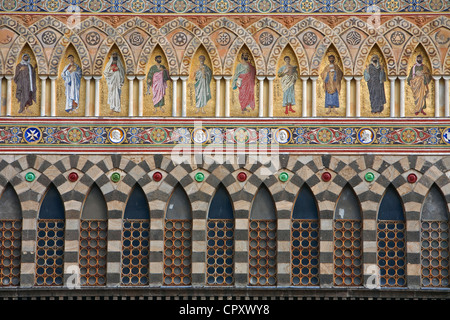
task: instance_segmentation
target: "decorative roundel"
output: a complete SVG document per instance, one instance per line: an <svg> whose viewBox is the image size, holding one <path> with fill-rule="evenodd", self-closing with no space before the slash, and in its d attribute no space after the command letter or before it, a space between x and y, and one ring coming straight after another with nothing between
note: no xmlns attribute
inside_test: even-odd
<svg viewBox="0 0 450 320"><path fill-rule="evenodd" d="M172 41L176 46L184 46L187 42L187 35L185 33L181 32L178 32L173 36Z"/></svg>
<svg viewBox="0 0 450 320"><path fill-rule="evenodd" d="M77 181L79 177L77 173L75 172L71 172L68 176L68 180L71 182L73 182Z"/></svg>
<svg viewBox="0 0 450 320"><path fill-rule="evenodd" d="M394 31L391 35L390 39L391 41L394 45L401 45L405 42L406 38L403 32L399 31Z"/></svg>
<svg viewBox="0 0 450 320"><path fill-rule="evenodd" d="M195 180L198 182L202 182L204 179L204 174L200 172L199 172L195 174Z"/></svg>
<svg viewBox="0 0 450 320"><path fill-rule="evenodd" d="M35 143L39 142L42 137L42 134L38 127L28 127L24 132L24 138L27 143Z"/></svg>
<svg viewBox="0 0 450 320"><path fill-rule="evenodd" d="M291 131L286 128L280 128L276 131L275 136L275 140L280 144L284 144L288 143L291 137Z"/></svg>
<svg viewBox="0 0 450 320"><path fill-rule="evenodd" d="M123 129L121 128L119 128L115 127L117 128L112 128L109 132L108 137L111 142L117 144L123 142L123 141L125 137L125 133Z"/></svg>
<svg viewBox="0 0 450 320"><path fill-rule="evenodd" d="M56 33L50 30L46 30L42 35L42 42L47 45L52 45L56 42L57 38Z"/></svg>
<svg viewBox="0 0 450 320"><path fill-rule="evenodd" d="M351 31L347 34L346 39L346 40L349 45L356 46L360 44L362 39L361 34L356 31Z"/></svg>
<svg viewBox="0 0 450 320"><path fill-rule="evenodd" d="M144 38L140 32L136 31L132 33L131 33L129 37L129 39L130 43L134 46L139 46L144 42Z"/></svg>
<svg viewBox="0 0 450 320"><path fill-rule="evenodd" d="M32 172L28 172L27 174L26 172L25 179L26 181L30 182L34 181L35 177L35 174Z"/></svg>
<svg viewBox="0 0 450 320"><path fill-rule="evenodd" d="M450 128L446 128L442 133L442 138L445 143L450 144Z"/></svg>
<svg viewBox="0 0 450 320"><path fill-rule="evenodd" d="M285 182L287 181L289 177L288 173L284 172L282 172L281 174L280 172L279 179L280 181Z"/></svg>
<svg viewBox="0 0 450 320"><path fill-rule="evenodd" d="M259 38L260 43L264 46L270 46L274 41L274 37L271 33L264 31L266 32L261 33L260 37Z"/></svg>
<svg viewBox="0 0 450 320"><path fill-rule="evenodd" d="M244 172L240 172L237 176L238 181L243 182L247 179L247 174Z"/></svg>
<svg viewBox="0 0 450 320"><path fill-rule="evenodd" d="M218 44L222 46L226 46L230 43L231 39L231 37L229 33L227 32L220 32L218 35L216 40Z"/></svg>
<svg viewBox="0 0 450 320"><path fill-rule="evenodd" d="M226 0L219 0L215 2L215 7L219 14L220 13L224 13L228 11L230 7L230 5L228 1Z"/></svg>
<svg viewBox="0 0 450 320"><path fill-rule="evenodd" d="M115 172L113 173L112 173L110 178L112 182L116 183L120 181L121 176L120 173L116 172Z"/></svg>
<svg viewBox="0 0 450 320"><path fill-rule="evenodd" d="M161 181L162 177L162 174L159 172L155 172L154 174L153 172L152 179L157 182Z"/></svg>
<svg viewBox="0 0 450 320"><path fill-rule="evenodd" d="M417 176L415 175L417 174L411 173L407 176L407 181L410 183L415 183L417 180Z"/></svg>
<svg viewBox="0 0 450 320"><path fill-rule="evenodd" d="M374 131L370 128L361 128L358 132L357 137L359 141L363 144L371 144L375 139L375 135Z"/></svg>
<svg viewBox="0 0 450 320"><path fill-rule="evenodd" d="M95 45L99 44L100 40L100 36L98 32L94 31L90 31L92 32L87 33L85 39L86 39L86 43L91 46L95 46Z"/></svg>
<svg viewBox="0 0 450 320"><path fill-rule="evenodd" d="M197 128L193 130L192 134L192 138L195 143L200 144L201 144L207 141L208 137L208 132L206 129L202 128Z"/></svg>
<svg viewBox="0 0 450 320"><path fill-rule="evenodd" d="M305 32L302 38L304 43L309 46L312 46L316 44L318 40L318 39L317 35L313 32L312 31L309 31Z"/></svg>
<svg viewBox="0 0 450 320"><path fill-rule="evenodd" d="M321 177L322 179L322 181L326 182L330 181L332 176L331 175L329 172L324 172Z"/></svg>
<svg viewBox="0 0 450 320"><path fill-rule="evenodd" d="M368 182L372 182L374 180L375 176L372 172L367 172L365 175L365 180Z"/></svg>

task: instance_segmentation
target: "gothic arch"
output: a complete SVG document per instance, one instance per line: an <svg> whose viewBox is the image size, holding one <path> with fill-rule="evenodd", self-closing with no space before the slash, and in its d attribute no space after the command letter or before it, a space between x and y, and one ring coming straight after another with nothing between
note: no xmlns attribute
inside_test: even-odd
<svg viewBox="0 0 450 320"><path fill-rule="evenodd" d="M29 45L36 59L37 63L37 74L48 74L48 69L47 60L45 56L43 47L38 39L28 28L21 24L17 21L7 16L3 16L0 20L0 26L4 26L10 29L14 32L19 35L19 36L11 47L5 59L4 68L3 72L10 75L14 74L17 60L21 50L27 44Z"/></svg>

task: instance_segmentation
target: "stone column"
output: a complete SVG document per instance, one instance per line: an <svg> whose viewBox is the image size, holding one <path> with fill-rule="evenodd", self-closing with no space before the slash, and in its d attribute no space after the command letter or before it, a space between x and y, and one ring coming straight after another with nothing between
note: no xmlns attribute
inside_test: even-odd
<svg viewBox="0 0 450 320"><path fill-rule="evenodd" d="M360 89L361 84L362 76L355 76L354 78L356 82L356 92L355 111L355 116L357 117L361 117L361 87Z"/></svg>
<svg viewBox="0 0 450 320"><path fill-rule="evenodd" d="M6 116L11 116L12 102L12 80L14 76L12 75L6 75L5 77L7 81L6 96Z"/></svg>
<svg viewBox="0 0 450 320"><path fill-rule="evenodd" d="M346 82L346 117L350 117L351 115L351 80L354 78L351 76L344 76L344 78Z"/></svg>
<svg viewBox="0 0 450 320"><path fill-rule="evenodd" d="M439 82L441 78L441 76L433 76L433 78L435 82L435 90L434 94L435 98L435 117L440 117L440 93Z"/></svg>
<svg viewBox="0 0 450 320"><path fill-rule="evenodd" d="M135 76L127 76L127 78L129 81L129 92L128 111L128 115L129 117L133 117L134 115L134 82Z"/></svg>
<svg viewBox="0 0 450 320"><path fill-rule="evenodd" d="M39 76L39 77L41 81L41 92L40 111L40 116L44 117L45 115L46 117L46 81L48 77L45 75Z"/></svg>
<svg viewBox="0 0 450 320"><path fill-rule="evenodd" d="M301 77L302 83L302 117L307 117L307 80L310 78L308 77Z"/></svg>
<svg viewBox="0 0 450 320"><path fill-rule="evenodd" d="M407 77L405 76L398 76L398 78L400 81L400 117L405 117L405 93L406 95L405 88L405 81Z"/></svg>
<svg viewBox="0 0 450 320"><path fill-rule="evenodd" d="M267 77L269 84L269 88L268 107L268 117L273 117L274 101L274 84L273 82L275 78L275 76L269 76Z"/></svg>
<svg viewBox="0 0 450 320"><path fill-rule="evenodd" d="M318 76L311 76L310 78L312 81L312 112L311 116L314 117L316 117L317 113L316 108L316 93L317 95L316 88L317 84Z"/></svg>
<svg viewBox="0 0 450 320"><path fill-rule="evenodd" d="M94 116L98 117L100 114L100 81L102 77L103 76L94 76L95 84L95 92L94 111Z"/></svg>
<svg viewBox="0 0 450 320"><path fill-rule="evenodd" d="M84 76L85 81L86 81L85 100L85 115L86 117L90 116L90 82L92 78L92 76Z"/></svg>
<svg viewBox="0 0 450 320"><path fill-rule="evenodd" d="M215 117L220 117L221 107L221 101L220 88L222 76L214 76L214 78L216 82L216 92L215 111Z"/></svg>
<svg viewBox="0 0 450 320"><path fill-rule="evenodd" d="M145 75L138 75L140 76L136 76L136 77L138 81L138 116L141 117L143 116L144 104L144 81L146 77Z"/></svg>
<svg viewBox="0 0 450 320"><path fill-rule="evenodd" d="M444 109L445 117L450 117L450 101L449 103L450 97L449 98L450 90L450 76L443 76L444 82Z"/></svg>
<svg viewBox="0 0 450 320"><path fill-rule="evenodd" d="M179 78L179 76L171 76L173 86L172 84L172 116L175 117L177 116L177 82Z"/></svg>
<svg viewBox="0 0 450 320"><path fill-rule="evenodd" d="M257 76L257 80L259 81L259 117L264 117L264 82L265 76Z"/></svg>
<svg viewBox="0 0 450 320"><path fill-rule="evenodd" d="M49 76L49 78L51 82L51 88L50 93L51 101L50 116L55 117L56 115L56 84L57 76Z"/></svg>
<svg viewBox="0 0 450 320"><path fill-rule="evenodd" d="M224 76L225 82L225 117L230 117L230 104L231 100L230 89L230 82L232 78L232 76Z"/></svg>
<svg viewBox="0 0 450 320"><path fill-rule="evenodd" d="M188 76L180 76L180 78L182 82L182 106L181 115L182 117L186 117L187 113L187 84Z"/></svg>
<svg viewBox="0 0 450 320"><path fill-rule="evenodd" d="M390 116L391 118L395 117L395 82L397 78L397 76L388 76L388 78L390 82Z"/></svg>

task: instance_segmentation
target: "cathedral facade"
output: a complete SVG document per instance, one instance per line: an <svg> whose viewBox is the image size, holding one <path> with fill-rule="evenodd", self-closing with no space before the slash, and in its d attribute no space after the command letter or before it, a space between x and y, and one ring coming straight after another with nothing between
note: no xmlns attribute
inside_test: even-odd
<svg viewBox="0 0 450 320"><path fill-rule="evenodd" d="M0 298L9 299L32 297L144 297L148 299L174 297L286 297L294 299L329 297L358 298L450 298L449 278L450 124L450 4L446 0L244 1L233 0L119 1L42 1L0 0Z"/></svg>

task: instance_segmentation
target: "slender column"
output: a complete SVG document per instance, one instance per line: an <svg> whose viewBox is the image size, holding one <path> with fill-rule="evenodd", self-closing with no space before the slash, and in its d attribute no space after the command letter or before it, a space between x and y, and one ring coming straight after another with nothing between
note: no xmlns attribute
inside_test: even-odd
<svg viewBox="0 0 450 320"><path fill-rule="evenodd" d="M95 92L94 111L94 116L98 117L100 114L100 81L102 77L103 76L94 76L95 84Z"/></svg>
<svg viewBox="0 0 450 320"><path fill-rule="evenodd" d="M351 115L351 89L351 80L354 78L351 76L344 76L344 78L346 82L346 117L350 117Z"/></svg>
<svg viewBox="0 0 450 320"><path fill-rule="evenodd" d="M405 76L398 76L398 77L400 81L400 117L405 117L405 81L407 77Z"/></svg>
<svg viewBox="0 0 450 320"><path fill-rule="evenodd" d="M0 75L0 108L2 104L2 87L3 75Z"/></svg>
<svg viewBox="0 0 450 320"><path fill-rule="evenodd" d="M316 109L316 87L318 76L311 76L310 78L312 81L312 117L316 117L317 114Z"/></svg>
<svg viewBox="0 0 450 320"><path fill-rule="evenodd" d="M308 77L301 77L302 83L302 117L307 117L307 80L310 78Z"/></svg>
<svg viewBox="0 0 450 320"><path fill-rule="evenodd" d="M86 117L90 116L90 82L92 78L92 76L84 76L85 81L86 81L85 100L85 115Z"/></svg>
<svg viewBox="0 0 450 320"><path fill-rule="evenodd" d="M51 101L50 115L53 117L57 116L56 115L56 84L57 76L50 76L49 78L51 82L51 88L50 93Z"/></svg>
<svg viewBox="0 0 450 320"><path fill-rule="evenodd" d="M435 100L435 117L440 117L440 93L439 82L441 78L441 76L433 76L433 78L435 82L435 94L434 92Z"/></svg>
<svg viewBox="0 0 450 320"><path fill-rule="evenodd" d="M230 117L230 98L231 100L230 91L230 82L232 78L232 76L224 76L225 82L225 117Z"/></svg>
<svg viewBox="0 0 450 320"><path fill-rule="evenodd" d="M182 117L186 117L187 113L187 84L188 76L180 76L180 78L182 82L182 106L181 115Z"/></svg>
<svg viewBox="0 0 450 320"><path fill-rule="evenodd" d="M264 82L265 76L257 76L257 80L259 81L259 117L264 117L264 95Z"/></svg>
<svg viewBox="0 0 450 320"><path fill-rule="evenodd" d="M275 78L275 76L269 76L267 77L269 84L269 88L268 107L268 117L273 117L274 101L274 84L273 82Z"/></svg>
<svg viewBox="0 0 450 320"><path fill-rule="evenodd" d="M216 92L215 111L215 117L220 117L221 105L221 101L220 88L222 76L214 76L214 78L216 82Z"/></svg>
<svg viewBox="0 0 450 320"><path fill-rule="evenodd" d="M173 83L172 90L172 116L175 117L177 116L177 82L179 78L179 76L171 76L172 82Z"/></svg>
<svg viewBox="0 0 450 320"><path fill-rule="evenodd" d="M7 80L6 99L6 116L11 116L12 102L12 80L14 76L12 75L6 75L5 77Z"/></svg>
<svg viewBox="0 0 450 320"><path fill-rule="evenodd" d="M39 76L39 77L41 81L41 92L40 111L40 116L44 117L45 115L46 117L46 81L48 77L45 75L41 76Z"/></svg>
<svg viewBox="0 0 450 320"><path fill-rule="evenodd" d="M450 92L450 76L443 76L444 82L444 107L445 117L450 117L450 100L449 96Z"/></svg>
<svg viewBox="0 0 450 320"><path fill-rule="evenodd" d="M356 92L355 111L355 116L357 117L361 117L361 102L360 104L361 96L361 87L360 89L361 84L362 76L355 76L354 78L356 82Z"/></svg>
<svg viewBox="0 0 450 320"><path fill-rule="evenodd" d="M133 117L134 115L134 82L135 76L127 76L127 78L129 81L129 94L128 111L128 115L129 117Z"/></svg>
<svg viewBox="0 0 450 320"><path fill-rule="evenodd" d="M143 75L139 75L141 76L136 76L136 77L138 81L138 116L141 117L143 116L144 102L144 81L146 77Z"/></svg>
<svg viewBox="0 0 450 320"><path fill-rule="evenodd" d="M390 117L393 118L395 117L395 82L397 78L397 76L389 76L388 78L390 82Z"/></svg>

